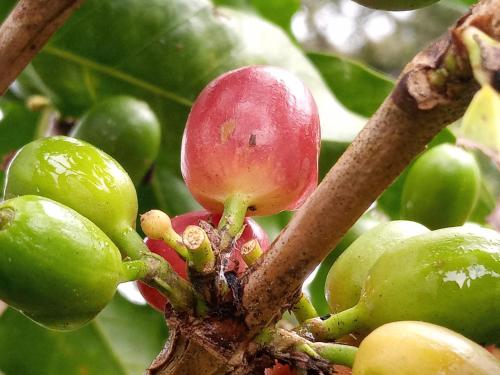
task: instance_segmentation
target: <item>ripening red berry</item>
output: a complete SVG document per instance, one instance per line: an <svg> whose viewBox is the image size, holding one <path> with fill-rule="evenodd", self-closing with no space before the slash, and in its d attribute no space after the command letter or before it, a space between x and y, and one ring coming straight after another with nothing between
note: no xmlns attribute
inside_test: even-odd
<svg viewBox="0 0 500 375"><path fill-rule="evenodd" d="M296 373L292 368L291 370L290 366L277 363L271 368L265 369L264 374L267 375L295 375Z"/></svg>
<svg viewBox="0 0 500 375"><path fill-rule="evenodd" d="M310 91L298 78L283 69L266 66L249 66L226 73L213 81L203 90L194 103L185 128L182 146L181 166L184 179L190 191L202 206L212 212L222 212L228 200L236 198L245 202L244 208L248 208L247 215L266 215L297 208L316 187L318 175L318 159L320 143L320 131L318 111Z"/></svg>
<svg viewBox="0 0 500 375"><path fill-rule="evenodd" d="M244 224L246 225L245 229L235 245L229 268L234 267L239 275L247 268L242 258L240 252L241 246L252 239L256 239L265 252L270 246L269 239L267 235L260 225L250 218L246 218ZM187 279L187 269L186 262L171 248L161 240L146 239L146 243L149 249L153 252L160 255L168 261L173 268L175 272L185 279ZM192 225L198 225L201 220L205 221L216 227L221 219L221 214L214 214L204 211L197 211L184 214L175 217L171 219L171 223L174 230L178 233L183 233L187 226ZM167 301L165 297L159 293L156 289L150 287L141 282L138 282L138 287L142 295L151 306L162 312Z"/></svg>

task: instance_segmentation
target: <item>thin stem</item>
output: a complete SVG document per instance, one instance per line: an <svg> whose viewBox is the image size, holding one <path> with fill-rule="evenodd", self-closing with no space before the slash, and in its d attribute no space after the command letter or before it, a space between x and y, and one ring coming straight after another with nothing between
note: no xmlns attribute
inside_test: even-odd
<svg viewBox="0 0 500 375"><path fill-rule="evenodd" d="M128 228L121 232L121 236L117 236L117 244L124 257L136 261L143 262L147 267L148 273L142 277L142 281L164 294L175 309L181 311L191 311L197 307L200 303L190 283L179 277L167 261L160 256L151 252L144 243L142 239L136 231L131 228Z"/></svg>
<svg viewBox="0 0 500 375"><path fill-rule="evenodd" d="M312 319L318 316L318 314L316 310L308 298L303 294L301 294L299 301L293 306L292 311L299 323L303 323L307 320Z"/></svg>
<svg viewBox="0 0 500 375"><path fill-rule="evenodd" d="M192 311L195 309L201 311L204 305L203 301L196 295L190 283L177 275L168 262L158 255L151 252L142 259L147 262L149 273L143 280L148 285L155 288L167 297L173 308L179 311Z"/></svg>
<svg viewBox="0 0 500 375"><path fill-rule="evenodd" d="M147 276L148 272L149 272L147 263L142 260L135 260L133 261L127 261L122 263L123 269L123 278L122 282L126 282L141 279Z"/></svg>
<svg viewBox="0 0 500 375"><path fill-rule="evenodd" d="M206 232L198 226L190 225L185 230L182 237L183 242L189 252L188 265L200 273L206 273L213 270L215 263L215 256Z"/></svg>
<svg viewBox="0 0 500 375"><path fill-rule="evenodd" d="M249 267L253 265L260 257L263 253L263 251L259 243L256 239L252 239L244 244L241 248L240 252L242 257L245 262Z"/></svg>
<svg viewBox="0 0 500 375"><path fill-rule="evenodd" d="M136 231L130 227L123 230L113 237L113 239L116 243L124 258L129 258L133 260L139 260L145 255L149 254L150 252L140 235Z"/></svg>
<svg viewBox="0 0 500 375"><path fill-rule="evenodd" d="M353 367L355 357L358 350L356 347L341 344L323 343L317 342L310 344L313 349L318 355L329 362L350 367Z"/></svg>
<svg viewBox="0 0 500 375"><path fill-rule="evenodd" d="M242 228L249 203L248 198L240 194L236 193L229 196L224 203L224 211L221 219L219 223L218 228L221 233L221 248L224 249L229 245L233 238L238 235Z"/></svg>
<svg viewBox="0 0 500 375"><path fill-rule="evenodd" d="M305 322L303 324L298 330L300 333L307 332L312 333L316 340L320 340L327 341L337 339L361 328L362 324L360 317L360 309L359 304L349 309L331 316L327 320L316 319L312 319Z"/></svg>
<svg viewBox="0 0 500 375"><path fill-rule="evenodd" d="M267 328L260 333L257 337L256 343L261 346L272 348L272 352L282 353L284 354L293 351L301 352L312 358L316 359L320 358L334 364L339 364L352 367L356 353L358 349L356 347L340 344L333 343L313 342L301 337L294 333L283 329L273 329Z"/></svg>

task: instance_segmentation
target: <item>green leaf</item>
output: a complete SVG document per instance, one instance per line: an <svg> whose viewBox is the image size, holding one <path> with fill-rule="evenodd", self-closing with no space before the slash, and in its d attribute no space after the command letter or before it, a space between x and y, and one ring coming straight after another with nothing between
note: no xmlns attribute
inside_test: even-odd
<svg viewBox="0 0 500 375"><path fill-rule="evenodd" d="M22 102L0 98L0 193L1 195L5 171L3 170L6 166L6 161L15 151L26 143L32 140L35 134L38 114L29 111Z"/></svg>
<svg viewBox="0 0 500 375"><path fill-rule="evenodd" d="M309 53L308 57L320 72L326 82L339 101L347 108L354 112L366 117L370 117L382 103L391 91L395 83L389 78L357 62L342 57L329 54Z"/></svg>
<svg viewBox="0 0 500 375"><path fill-rule="evenodd" d="M291 19L294 14L299 10L300 6L300 0L289 0L285 1L281 0L250 0L252 5L259 13L261 15L267 19L283 28L285 30L289 31L291 28Z"/></svg>
<svg viewBox="0 0 500 375"><path fill-rule="evenodd" d="M300 9L300 0L285 0L287 1L279 0L216 0L213 2L217 5L222 5L244 10L254 12L279 26L291 34L291 17Z"/></svg>
<svg viewBox="0 0 500 375"><path fill-rule="evenodd" d="M73 375L101 375L105 374L122 375L136 375L142 373L161 349L168 333L163 317L149 307L134 305L117 295L107 308L92 322L79 330L71 332L50 331L34 323L13 309L7 309L0 318L0 371L8 375L52 375L56 374Z"/></svg>

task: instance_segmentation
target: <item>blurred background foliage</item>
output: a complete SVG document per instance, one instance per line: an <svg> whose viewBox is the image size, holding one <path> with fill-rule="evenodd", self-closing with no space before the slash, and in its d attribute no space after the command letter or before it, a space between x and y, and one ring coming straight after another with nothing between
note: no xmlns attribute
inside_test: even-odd
<svg viewBox="0 0 500 375"><path fill-rule="evenodd" d="M94 104L107 97L120 94L131 95L147 102L160 119L163 134L160 155L153 170L138 188L140 212L159 207L171 216L199 208L185 187L180 175L179 154L182 131L191 104L201 89L213 78L225 71L249 64L267 64L281 66L296 74L309 86L319 106L322 125L321 178L328 171L391 90L398 74L413 55L452 25L467 9L470 0L445 0L424 9L408 12L386 12L369 10L349 0L246 0L186 0L88 0L51 40L0 101L0 183L8 160L17 149L34 138L66 130ZM167 334L162 316L148 307L134 304L143 302L132 284L121 289L127 300L119 296L94 322L77 332L63 333L44 330L9 308L0 317L0 372L9 375L40 374L139 374L160 350ZM398 218L402 184L405 176L404 172L378 201L351 229L335 250L309 278L305 289L321 313L327 313L323 292L325 275L334 260L357 236L380 221ZM499 173L492 159L476 151L486 177L480 202L472 218L485 225L500 193ZM257 219L273 239L290 219L291 213L285 212L275 216ZM33 95L44 95L52 104L39 112L29 110L26 104ZM456 142L458 123L440 134L431 146L443 142ZM0 21L14 5L15 0L1 0L0 5Z"/></svg>

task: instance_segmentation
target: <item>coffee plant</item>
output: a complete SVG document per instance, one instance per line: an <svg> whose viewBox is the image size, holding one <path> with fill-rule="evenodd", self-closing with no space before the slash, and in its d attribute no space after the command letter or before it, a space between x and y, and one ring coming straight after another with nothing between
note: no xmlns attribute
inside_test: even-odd
<svg viewBox="0 0 500 375"><path fill-rule="evenodd" d="M0 184L0 374L179 375L230 374L305 375L355 374L495 375L500 373L500 0L444 0L432 6L459 9L464 15L437 40L415 55L395 80L345 56L304 50L292 32L292 17L301 7L299 0L86 0L4 0L0 5ZM438 0L354 0L341 0L344 7L397 11L429 7Z"/></svg>

